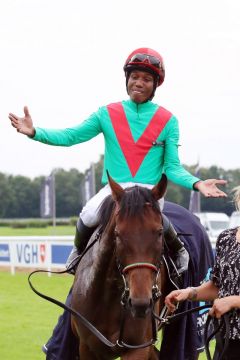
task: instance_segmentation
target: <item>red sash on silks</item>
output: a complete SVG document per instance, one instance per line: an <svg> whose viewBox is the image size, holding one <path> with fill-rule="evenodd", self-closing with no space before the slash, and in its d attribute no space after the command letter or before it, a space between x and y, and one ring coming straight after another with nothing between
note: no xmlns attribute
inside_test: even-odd
<svg viewBox="0 0 240 360"><path fill-rule="evenodd" d="M132 135L128 121L126 117L122 103L111 103L107 107L112 124L117 138L122 151L129 167L131 173L134 178L139 168L145 157L153 145L153 142L155 142L160 134L162 130L172 115L171 113L162 107L159 107L156 112L153 116L148 125L139 139L135 142Z"/></svg>

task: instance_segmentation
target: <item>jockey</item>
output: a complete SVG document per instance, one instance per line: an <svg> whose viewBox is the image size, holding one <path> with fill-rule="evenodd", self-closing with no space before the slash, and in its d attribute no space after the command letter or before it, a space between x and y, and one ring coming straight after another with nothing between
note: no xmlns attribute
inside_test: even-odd
<svg viewBox="0 0 240 360"><path fill-rule="evenodd" d="M22 118L10 113L9 118L17 131L26 135L35 140L46 144L60 146L69 146L87 141L102 132L105 140L105 148L104 165L102 181L105 186L91 199L87 203L81 212L77 224L73 249L66 264L67 268L73 264L76 257L84 250L91 235L99 222L98 215L98 208L104 198L112 192L107 182L107 169L112 178L124 188L136 185L152 188L159 180L164 172L169 180L178 185L201 192L205 197L223 197L227 196L215 185L227 183L223 180L210 179L203 181L187 172L180 163L178 152L179 131L177 118L162 107L152 102L156 89L163 83L165 76L165 70L162 56L157 52L149 48L140 48L133 51L127 58L124 65L124 71L126 79L126 87L129 99L102 107L83 122L76 126L65 129L52 129L34 128L32 120L27 107L24 107L24 117ZM170 221L164 217L164 235L167 245L176 258L176 265L180 274L188 268L189 256ZM159 205L163 208L163 204Z"/></svg>

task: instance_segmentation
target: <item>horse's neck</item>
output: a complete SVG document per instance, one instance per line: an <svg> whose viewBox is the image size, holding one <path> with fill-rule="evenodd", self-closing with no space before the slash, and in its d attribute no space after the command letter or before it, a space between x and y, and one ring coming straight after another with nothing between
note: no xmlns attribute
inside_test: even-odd
<svg viewBox="0 0 240 360"><path fill-rule="evenodd" d="M107 282L109 288L109 280L111 284L111 279L114 279L113 283L115 282L116 287L116 279L118 276L118 272L116 264L116 261L114 253L115 248L114 235L114 226L111 226L103 232L100 242L96 257L94 261L93 267L92 269L93 273L92 279L94 279L92 283L92 288L97 292L98 290L103 291L104 284Z"/></svg>

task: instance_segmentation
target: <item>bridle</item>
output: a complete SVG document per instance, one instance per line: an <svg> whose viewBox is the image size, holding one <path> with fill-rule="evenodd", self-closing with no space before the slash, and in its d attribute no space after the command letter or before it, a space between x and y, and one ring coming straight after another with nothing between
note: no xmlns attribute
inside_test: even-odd
<svg viewBox="0 0 240 360"><path fill-rule="evenodd" d="M157 340L157 333L159 329L159 318L156 318L154 310L156 304L161 298L162 294L158 286L158 281L160 274L160 270L162 259L163 246L162 244L161 258L156 265L149 262L137 262L133 263L123 266L118 258L115 253L117 266L124 285L124 289L121 298L122 311L121 316L120 329L119 338L117 344L121 347L131 349L135 349L144 348L151 345L155 344ZM136 269L141 269L143 268L148 269L156 274L154 280L152 287L152 297L149 306L151 313L152 335L152 339L145 343L138 345L134 345L128 344L123 341L123 337L125 321L130 308L129 301L130 290L128 284L126 277L129 272ZM119 233L117 229L117 223L114 230L115 237ZM115 211L116 219L119 214L119 208ZM146 204L150 205L149 203Z"/></svg>
<svg viewBox="0 0 240 360"><path fill-rule="evenodd" d="M154 309L156 302L161 298L162 294L158 286L158 278L160 274L160 264L157 266L151 263L147 262L139 262L130 264L124 267L123 268L118 260L117 262L117 266L122 277L124 285L124 289L121 298L122 312L121 317L119 338L117 341L118 346L125 348L131 349L135 349L144 348L155 344L157 340L158 324L159 319L156 319ZM140 268L146 268L151 270L156 273L155 279L152 288L152 298L149 306L151 310L152 335L152 339L147 342L143 343L139 345L134 345L128 344L123 341L123 336L126 317L129 310L129 300L128 302L130 291L126 278L127 273L131 270Z"/></svg>
<svg viewBox="0 0 240 360"><path fill-rule="evenodd" d="M158 288L157 281L159 277L160 273L160 268L162 261L163 250L163 246L164 242L162 237L162 240L161 260L159 260L157 265L153 264L149 262L138 262L126 265L124 268L115 253L116 259L117 267L121 276L123 280L124 286L124 291L122 295L122 299L121 304L126 307L126 301L129 295L129 288L127 284L126 276L129 271L134 269L145 268L149 269L156 273L155 279L154 283L152 287L152 299L154 303L162 296L160 289ZM115 218L118 218L120 212L120 208L118 206L115 210ZM117 224L115 224L114 235L116 241L116 237L118 234ZM151 208L151 204L147 202L146 205L150 206ZM162 215L161 213L162 223L163 221Z"/></svg>
<svg viewBox="0 0 240 360"><path fill-rule="evenodd" d="M151 263L147 262L141 262L133 263L128 265L123 268L119 262L117 262L117 264L118 268L123 280L124 286L124 290L122 296L121 304L126 307L127 300L129 296L129 289L125 275L131 270L136 269L142 268L146 268L151 270L156 273L155 279L152 288L152 299L154 304L153 305L159 300L162 294L158 286L158 280L160 273L160 264L157 266Z"/></svg>

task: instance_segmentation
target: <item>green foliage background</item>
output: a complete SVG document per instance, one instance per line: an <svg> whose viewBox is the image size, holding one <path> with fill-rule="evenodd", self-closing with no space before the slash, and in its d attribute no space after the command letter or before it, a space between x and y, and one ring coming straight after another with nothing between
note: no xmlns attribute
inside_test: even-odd
<svg viewBox="0 0 240 360"><path fill-rule="evenodd" d="M43 176L32 179L20 175L15 176L4 174L0 172L0 218L4 219L9 218L40 218L40 194L41 186L44 180ZM84 204L82 194L83 193L84 175L76 169L72 169L68 171L61 169L53 169L55 174L56 194L56 216L59 218L78 216ZM200 168L200 178L203 180L210 178L225 179L229 182L222 188L230 196L225 199L208 199L201 197L201 211L213 211L224 212L230 215L234 208L231 199L231 191L235 186L240 185L240 169L230 170L227 170L213 166L209 168ZM189 204L190 194L190 190L175 185L169 181L166 199L188 208ZM101 179L103 164L103 155L95 165L95 172L96 192L102 187ZM190 173L194 174L196 166L184 166Z"/></svg>

